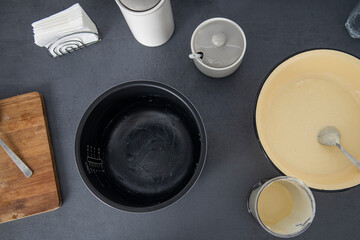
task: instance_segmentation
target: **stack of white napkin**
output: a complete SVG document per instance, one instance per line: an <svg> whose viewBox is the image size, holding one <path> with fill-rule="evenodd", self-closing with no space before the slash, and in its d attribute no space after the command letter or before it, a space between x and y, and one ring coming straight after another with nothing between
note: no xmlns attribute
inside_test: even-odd
<svg viewBox="0 0 360 240"><path fill-rule="evenodd" d="M60 56L78 49L96 42L100 40L96 26L78 3L69 8L51 16L32 23L35 44L39 46L48 48L49 53L54 57Z"/></svg>

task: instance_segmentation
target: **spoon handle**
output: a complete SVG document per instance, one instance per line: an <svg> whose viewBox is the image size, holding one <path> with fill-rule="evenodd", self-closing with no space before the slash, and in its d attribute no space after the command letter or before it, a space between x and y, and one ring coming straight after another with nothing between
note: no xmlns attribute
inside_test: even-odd
<svg viewBox="0 0 360 240"><path fill-rule="evenodd" d="M360 162L358 161L349 153L338 143L336 143L336 146L338 146L340 150L344 153L349 160L360 170Z"/></svg>
<svg viewBox="0 0 360 240"><path fill-rule="evenodd" d="M22 172L26 177L27 178L29 178L33 173L29 168L14 152L0 139L0 145L5 151L9 156Z"/></svg>

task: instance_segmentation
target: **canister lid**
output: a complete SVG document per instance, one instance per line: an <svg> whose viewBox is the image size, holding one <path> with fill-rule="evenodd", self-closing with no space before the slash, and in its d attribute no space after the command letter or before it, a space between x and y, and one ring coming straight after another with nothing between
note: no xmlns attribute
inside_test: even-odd
<svg viewBox="0 0 360 240"><path fill-rule="evenodd" d="M202 54L202 58L200 59L205 65L216 68L222 68L230 66L233 64L244 54L246 42L244 33L236 23L228 19L222 18L214 18L206 21L199 25L197 29L194 31L193 40L193 47L195 54L198 53Z"/></svg>
<svg viewBox="0 0 360 240"><path fill-rule="evenodd" d="M129 9L133 11L146 11L156 6L160 1L161 0L120 0L123 5Z"/></svg>

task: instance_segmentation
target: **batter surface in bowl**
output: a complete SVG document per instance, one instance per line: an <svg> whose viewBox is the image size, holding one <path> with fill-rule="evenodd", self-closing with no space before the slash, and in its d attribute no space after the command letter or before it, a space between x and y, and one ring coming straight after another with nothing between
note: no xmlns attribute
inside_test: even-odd
<svg viewBox="0 0 360 240"><path fill-rule="evenodd" d="M268 134L272 136L271 146L280 154L286 158L293 160L288 162L290 166L298 170L314 174L328 174L333 173L346 166L350 163L336 147L329 147L321 145L317 142L317 134L324 126L336 126L343 136L342 141L343 145L355 156L359 156L360 152L360 106L351 94L334 81L311 78L306 78L294 82L280 91L273 100L268 113Z"/></svg>
<svg viewBox="0 0 360 240"><path fill-rule="evenodd" d="M341 144L356 158L360 160L360 64L358 59L344 53L330 50L315 50L300 54L284 62L271 74L265 83L259 97L256 114L256 122L260 141L269 157L278 168L286 174L303 180L308 186L320 189L335 190L354 186L360 183L360 173L336 146L325 146L317 143L317 134L323 127L334 126L339 129L341 136Z"/></svg>

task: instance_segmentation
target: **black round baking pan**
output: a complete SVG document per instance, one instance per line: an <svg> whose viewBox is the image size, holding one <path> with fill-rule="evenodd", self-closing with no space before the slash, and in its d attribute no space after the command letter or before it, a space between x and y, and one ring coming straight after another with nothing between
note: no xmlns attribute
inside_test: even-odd
<svg viewBox="0 0 360 240"><path fill-rule="evenodd" d="M80 122L76 135L75 146L76 161L81 177L88 188L95 196L106 204L118 209L134 212L145 212L160 209L169 205L184 196L195 183L201 172L205 162L207 150L207 139L204 125L199 114L193 105L184 95L172 88L161 83L150 81L132 81L117 86L110 89L97 98L86 111Z"/></svg>
<svg viewBox="0 0 360 240"><path fill-rule="evenodd" d="M360 60L360 58L351 53L342 50L331 48L312 48L310 49L302 50L294 53L288 56L276 64L266 75L262 81L257 92L254 103L253 112L253 122L254 132L259 145L261 149L261 150L266 158L270 163L281 175L285 176L287 174L285 174L273 163L271 159L267 154L263 146L259 137L256 121L256 112L258 100L259 96L264 85L266 81L272 72L281 64L287 60L295 56L304 52L315 50L319 50L323 49L328 50L333 50L345 53L350 55ZM319 192L341 192L346 191L355 187L360 186L358 185L347 188L336 190L332 190L318 189L309 187L312 191Z"/></svg>

